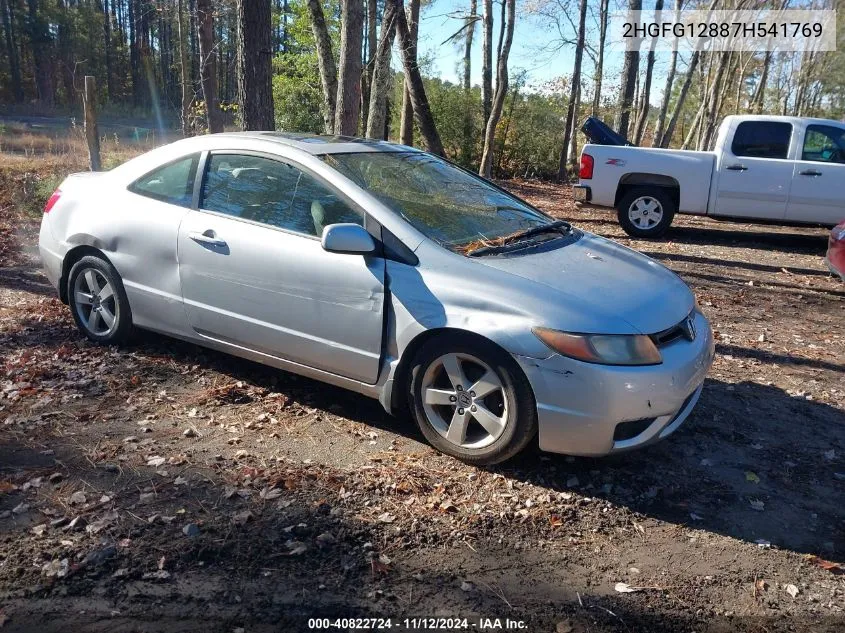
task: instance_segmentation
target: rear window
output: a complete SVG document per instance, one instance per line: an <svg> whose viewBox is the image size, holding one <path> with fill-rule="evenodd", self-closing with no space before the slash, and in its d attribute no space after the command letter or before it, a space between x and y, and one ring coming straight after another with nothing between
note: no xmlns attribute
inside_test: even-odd
<svg viewBox="0 0 845 633"><path fill-rule="evenodd" d="M141 177L129 186L129 190L134 193L178 206L191 207L194 182L198 161L199 154L194 154L171 162L155 169Z"/></svg>
<svg viewBox="0 0 845 633"><path fill-rule="evenodd" d="M792 124L785 122L755 121L744 121L737 126L731 149L732 153L736 156L779 159L787 159L792 131Z"/></svg>

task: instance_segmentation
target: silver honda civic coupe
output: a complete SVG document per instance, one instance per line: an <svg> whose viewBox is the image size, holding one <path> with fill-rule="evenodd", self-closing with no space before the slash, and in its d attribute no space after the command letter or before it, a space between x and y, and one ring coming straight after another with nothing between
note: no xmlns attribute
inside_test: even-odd
<svg viewBox="0 0 845 633"><path fill-rule="evenodd" d="M182 140L146 153L108 172L70 175L46 204L40 235L40 252L47 275L85 337L102 344L124 344L135 327L151 330L347 388L379 400L388 413L409 412L429 442L443 452L473 464L493 464L514 456L537 436L541 450L574 455L599 456L646 445L669 435L685 421L698 399L715 350L711 329L689 288L672 272L641 254L552 218L491 183L433 155L402 145L340 137L253 132L217 134Z"/></svg>

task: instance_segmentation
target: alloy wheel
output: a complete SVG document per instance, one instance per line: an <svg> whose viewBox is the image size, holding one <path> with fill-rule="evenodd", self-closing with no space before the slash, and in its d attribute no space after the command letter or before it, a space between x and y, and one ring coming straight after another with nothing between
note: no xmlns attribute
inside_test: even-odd
<svg viewBox="0 0 845 633"><path fill-rule="evenodd" d="M633 224L639 229L644 230L651 229L663 219L663 208L660 202L656 199L650 196L641 196L633 201L629 207L628 212L628 217Z"/></svg>
<svg viewBox="0 0 845 633"><path fill-rule="evenodd" d="M74 303L82 325L92 334L99 337L106 337L118 326L118 308L113 286L102 272L94 268L84 268L76 277L73 290Z"/></svg>
<svg viewBox="0 0 845 633"><path fill-rule="evenodd" d="M439 357L428 366L421 382L421 395L424 413L431 426L450 443L465 449L479 449L490 445L500 437L509 423L509 411L502 381L493 369L476 357L463 353L449 353Z"/></svg>

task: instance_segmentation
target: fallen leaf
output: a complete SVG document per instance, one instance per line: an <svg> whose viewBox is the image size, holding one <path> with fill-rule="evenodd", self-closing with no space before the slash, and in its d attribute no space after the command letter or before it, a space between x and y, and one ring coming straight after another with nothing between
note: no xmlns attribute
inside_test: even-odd
<svg viewBox="0 0 845 633"><path fill-rule="evenodd" d="M765 507L765 505L763 501L756 499L752 499L751 501L750 499L750 504L751 508L757 511L764 511Z"/></svg>
<svg viewBox="0 0 845 633"><path fill-rule="evenodd" d="M392 523L395 521L396 517L388 512L385 512L379 516L378 520L383 523Z"/></svg>
<svg viewBox="0 0 845 633"><path fill-rule="evenodd" d="M260 497L265 500L272 500L277 498L281 496L282 492L279 488L270 488L264 487L260 493Z"/></svg>
<svg viewBox="0 0 845 633"><path fill-rule="evenodd" d="M760 483L760 479L758 475L752 471L746 471L745 473L745 477L748 482L753 482L751 483L759 484Z"/></svg>
<svg viewBox="0 0 845 633"><path fill-rule="evenodd" d="M569 620L564 620L556 623L556 633L573 633L574 629L572 625Z"/></svg>
<svg viewBox="0 0 845 633"><path fill-rule="evenodd" d="M235 514L232 519L234 524L239 525L243 525L247 523L253 519L253 515L251 511L248 510Z"/></svg>
<svg viewBox="0 0 845 633"><path fill-rule="evenodd" d="M792 597L795 598L800 592L800 591L796 585L792 584L787 584L785 587L786 592Z"/></svg>
<svg viewBox="0 0 845 633"><path fill-rule="evenodd" d="M70 497L68 501L71 505L84 505L87 501L87 497L83 491L78 491L73 493Z"/></svg>
<svg viewBox="0 0 845 633"><path fill-rule="evenodd" d="M845 565L838 563L826 560L814 555L810 555L808 558L809 562L816 565L821 568L834 574L845 574Z"/></svg>
<svg viewBox="0 0 845 633"><path fill-rule="evenodd" d="M552 527L560 527L564 524L562 518L557 515L551 515L550 518L550 523Z"/></svg>
<svg viewBox="0 0 845 633"><path fill-rule="evenodd" d="M371 571L374 576L385 575L389 573L390 569L389 565L376 558L371 558Z"/></svg>
<svg viewBox="0 0 845 633"><path fill-rule="evenodd" d="M626 583L622 582L617 582L614 587L615 591L622 593L632 593L647 590L662 590L662 588L654 586L632 586Z"/></svg>
<svg viewBox="0 0 845 633"><path fill-rule="evenodd" d="M153 456L147 460L147 466L158 467L164 465L166 461L165 457L157 456Z"/></svg>

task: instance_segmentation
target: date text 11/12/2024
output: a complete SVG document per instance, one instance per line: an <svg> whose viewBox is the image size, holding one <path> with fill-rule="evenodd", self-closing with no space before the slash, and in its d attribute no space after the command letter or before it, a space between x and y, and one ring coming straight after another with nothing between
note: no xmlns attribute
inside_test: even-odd
<svg viewBox="0 0 845 633"><path fill-rule="evenodd" d="M374 631L382 630L413 631L434 631L438 632L477 631L485 633L496 633L508 631L528 631L528 625L523 620L507 618L489 617L466 618L454 617L427 617L381 618L309 618L308 623L308 630L328 630L351 631L359 630Z"/></svg>

